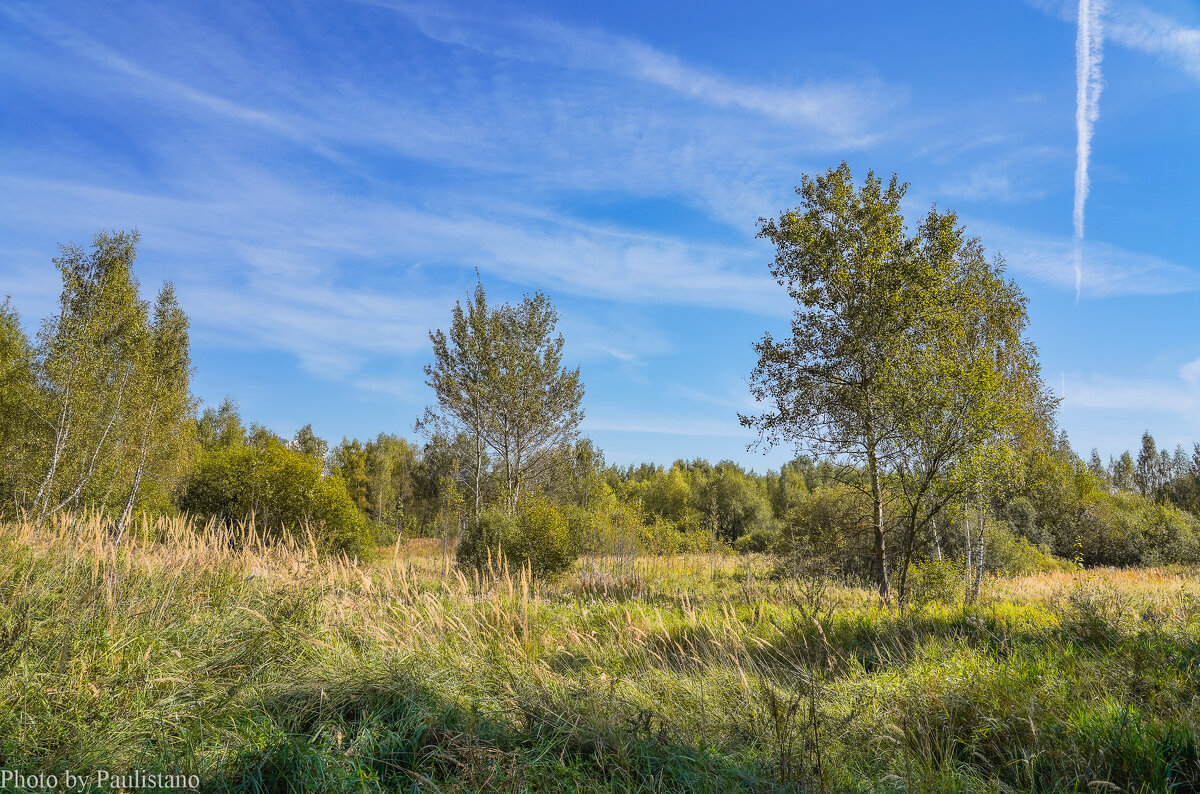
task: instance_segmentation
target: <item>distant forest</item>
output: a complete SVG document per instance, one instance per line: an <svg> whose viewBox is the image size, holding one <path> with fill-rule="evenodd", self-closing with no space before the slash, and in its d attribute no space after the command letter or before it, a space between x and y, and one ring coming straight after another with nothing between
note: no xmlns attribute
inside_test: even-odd
<svg viewBox="0 0 1200 794"><path fill-rule="evenodd" d="M139 518L177 514L243 526L261 534L305 533L326 552L366 555L401 538L438 537L463 565L501 548L551 575L584 554L740 553L776 555L781 570L818 561L834 577L865 583L898 576L901 595L910 566L948 560L973 571L1014 573L1065 566L1122 566L1200 561L1200 444L1161 450L1147 431L1138 450L1105 460L1095 451L1081 459L1054 423L1052 404L1034 415L1035 432L1005 435L1003 464L973 463L1004 477L973 474L960 457L920 482L930 495L919 513L911 493L913 460L924 460L904 447L872 468L855 454L801 455L777 470L758 474L729 461L677 460L671 465L614 466L579 430L583 382L579 371L563 367L554 309L540 292L515 305L489 306L483 286L455 309L447 330L430 333L434 357L425 374L437 401L417 423L414 439L388 433L331 444L305 425L289 439L243 418L234 400L201 408L190 391L189 320L168 283L150 301L141 295L133 270L138 234L97 234L89 250L67 245L55 260L63 285L57 311L29 338L10 300L0 306L0 513L41 523L84 513L101 513L118 539L150 525ZM781 349L770 338L757 346L765 361ZM763 418L743 417L743 423L763 431Z"/></svg>

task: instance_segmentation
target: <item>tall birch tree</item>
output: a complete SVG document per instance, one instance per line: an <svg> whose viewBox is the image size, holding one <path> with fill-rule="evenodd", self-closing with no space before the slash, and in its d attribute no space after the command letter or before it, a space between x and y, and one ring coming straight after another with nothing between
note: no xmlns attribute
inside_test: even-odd
<svg viewBox="0 0 1200 794"><path fill-rule="evenodd" d="M172 285L163 285L153 308L142 299L132 269L137 254L138 232L97 233L89 250L68 244L54 261L63 282L57 313L44 321L28 363L36 394L22 401L29 413L21 486L15 489L21 510L38 522L63 510L89 508L108 511L122 533L134 511L151 492L165 505L169 490L181 475L194 425L187 317L179 306Z"/></svg>
<svg viewBox="0 0 1200 794"><path fill-rule="evenodd" d="M988 263L977 240L967 238L955 215L932 208L910 235L900 209L907 187L893 175L886 185L870 171L862 187L856 187L849 167L844 163L813 179L805 175L797 191L802 204L774 219L761 219L759 235L776 245L771 274L797 304L788 337L778 340L768 332L754 347L760 358L751 376L752 395L767 408L760 414L740 417L743 424L758 431L760 444L792 443L805 452L852 460L866 475L852 483L870 496L875 575L881 600L890 600L887 511L903 515L901 559L906 565L914 536L960 493L945 488L951 468L1002 432L1018 415L1005 377L1018 374L1022 383L1041 395L1035 352L1022 337L1025 320L1024 298L1013 282L1004 280L1002 261ZM884 510L896 499L901 510Z"/></svg>
<svg viewBox="0 0 1200 794"><path fill-rule="evenodd" d="M55 262L63 281L58 314L46 320L39 336L38 370L47 399L47 422L51 428L43 452L43 468L29 509L39 521L65 508L102 507L123 496L117 489L125 478L131 427L129 420L148 343L148 307L140 299L132 268L139 236L136 231L95 235L90 253L74 245L65 245Z"/></svg>

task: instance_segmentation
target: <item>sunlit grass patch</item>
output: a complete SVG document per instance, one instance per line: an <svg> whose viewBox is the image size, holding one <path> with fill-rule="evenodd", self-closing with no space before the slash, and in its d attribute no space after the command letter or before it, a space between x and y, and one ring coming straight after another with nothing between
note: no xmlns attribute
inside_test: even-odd
<svg viewBox="0 0 1200 794"><path fill-rule="evenodd" d="M401 542L369 563L320 556L305 543L273 544L250 533L170 521L143 527L122 548L113 548L102 524L90 519L40 528L6 524L0 531L0 762L27 770L138 769L199 774L207 790L276 791L279 787L368 790L551 790L564 784L593 791L670 790L1073 791L1103 780L1128 791L1199 785L1195 737L1200 623L1192 594L1198 578L1183 570L1056 573L989 582L979 604L932 603L906 610L880 607L868 589L770 579L766 561L704 555L681 558L582 560L573 573L550 585L511 569L485 581L442 566L440 544ZM595 570L637 577L638 587L606 592L586 580Z"/></svg>

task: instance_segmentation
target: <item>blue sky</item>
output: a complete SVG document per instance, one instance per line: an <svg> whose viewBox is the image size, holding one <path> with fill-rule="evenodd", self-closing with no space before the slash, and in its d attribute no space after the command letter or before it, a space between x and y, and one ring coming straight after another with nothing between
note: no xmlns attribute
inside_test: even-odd
<svg viewBox="0 0 1200 794"><path fill-rule="evenodd" d="M746 384L756 338L786 329L790 305L767 271L772 251L755 236L756 220L794 206L799 178L847 160L857 174L897 172L911 184L907 211L915 218L933 203L957 210L969 231L1005 258L1025 292L1046 381L1064 398L1059 419L1078 451L1135 449L1144 428L1168 445L1200 439L1200 7L1184 0L1109 1L1098 13L1103 29L1102 89L1092 135L1081 290L1076 300L1072 232L1076 147L1076 5L1058 2L709 4L624 2L439 3L363 2L25 3L0 5L0 293L10 293L30 328L52 309L58 286L51 260L60 241L86 243L97 229L138 227L144 237L137 269L148 294L169 277L192 319L196 394L211 403L231 394L247 417L287 435L306 422L331 440L386 431L412 436L412 423L431 398L420 369L429 357L428 330L446 325L454 302L467 297L478 270L491 298L510 301L539 288L559 307L569 361L583 367L587 431L616 463L689 457L731 458L762 471L790 457L791 451L750 452L735 413L752 409Z"/></svg>

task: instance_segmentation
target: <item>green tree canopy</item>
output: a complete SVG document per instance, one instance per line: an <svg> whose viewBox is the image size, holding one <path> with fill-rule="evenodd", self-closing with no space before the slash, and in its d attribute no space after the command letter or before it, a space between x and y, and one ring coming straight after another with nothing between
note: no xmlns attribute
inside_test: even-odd
<svg viewBox="0 0 1200 794"><path fill-rule="evenodd" d="M24 501L24 490L29 484L28 474L39 446L38 439L53 428L42 418L42 395L39 391L34 369L34 350L22 328L16 311L7 298L0 306L0 515L7 515L21 507Z"/></svg>
<svg viewBox="0 0 1200 794"><path fill-rule="evenodd" d="M242 421L237 403L231 397L226 397L218 408L206 407L197 421L196 437L202 448L207 449L225 446L234 446L246 443L246 429Z"/></svg>
<svg viewBox="0 0 1200 794"><path fill-rule="evenodd" d="M438 406L428 408L419 426L429 430L447 429L464 435L474 443L472 458L475 510L479 511L487 455L490 451L509 511L515 510L524 492L539 485L557 467L559 451L575 439L584 414L581 405L583 389L578 368L570 371L562 365L563 336L554 334L559 315L542 292L524 298L520 304L489 308L483 286L479 284L466 308L456 303L449 332L430 332L435 362L425 367L428 385L434 390Z"/></svg>
<svg viewBox="0 0 1200 794"><path fill-rule="evenodd" d="M853 461L865 470L863 489L871 495L878 585L881 599L890 597L885 526L886 475L898 481L892 495L904 499L911 522L930 515L948 497L932 495L943 474L1003 431L1042 396L1034 351L1022 338L1025 320L1024 298L1013 282L1004 280L1002 262L987 262L978 240L967 238L955 215L932 208L911 234L906 229L900 206L907 188L893 175L886 185L871 172L859 189L846 163L812 179L805 175L797 191L802 205L774 219L761 219L759 235L776 245L772 274L797 303L788 338L778 340L769 333L754 347L760 357L750 379L753 396L769 408L757 416L741 416L743 424L759 431L759 444L793 443L804 451ZM1017 378L1023 399L1016 401L1008 379Z"/></svg>
<svg viewBox="0 0 1200 794"><path fill-rule="evenodd" d="M317 436L313 430L310 422L296 431L289 445L294 450L311 457L324 468L329 447L327 441Z"/></svg>
<svg viewBox="0 0 1200 794"><path fill-rule="evenodd" d="M139 285L132 272L139 237L137 231L96 234L90 251L68 244L54 261L63 283L57 314L45 320L27 364L37 389L19 400L30 420L21 448L20 475L10 482L12 502L39 521L61 510L91 507L109 510L118 518L118 537L136 507L150 498L162 505L184 468L191 434L194 405L188 386L191 376L187 317L178 305L173 287L165 283L152 307L139 297Z"/></svg>

